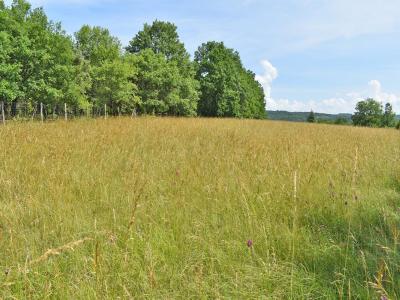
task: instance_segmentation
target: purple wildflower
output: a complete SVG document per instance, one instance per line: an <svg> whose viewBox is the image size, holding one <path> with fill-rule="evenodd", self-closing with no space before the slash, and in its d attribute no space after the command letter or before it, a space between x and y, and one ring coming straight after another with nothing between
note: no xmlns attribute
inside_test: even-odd
<svg viewBox="0 0 400 300"><path fill-rule="evenodd" d="M247 243L248 248L252 248L253 246L253 241L252 240L248 240Z"/></svg>

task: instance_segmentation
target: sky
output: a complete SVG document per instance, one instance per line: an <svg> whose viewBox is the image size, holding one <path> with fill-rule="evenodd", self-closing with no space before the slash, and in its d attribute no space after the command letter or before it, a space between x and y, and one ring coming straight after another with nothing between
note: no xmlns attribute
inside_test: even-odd
<svg viewBox="0 0 400 300"><path fill-rule="evenodd" d="M352 113L357 102L370 96L383 103L391 102L396 112L400 113L400 0L204 0L200 1L174 0L30 0L34 7L43 6L50 19L61 22L65 30L70 34L77 31L84 24L106 27L126 45L142 27L145 22L150 23L156 19L173 22L177 25L180 37L192 55L200 44L211 40L224 41L227 46L240 52L244 66L257 74L257 80L264 86L268 110L309 111L332 113Z"/></svg>

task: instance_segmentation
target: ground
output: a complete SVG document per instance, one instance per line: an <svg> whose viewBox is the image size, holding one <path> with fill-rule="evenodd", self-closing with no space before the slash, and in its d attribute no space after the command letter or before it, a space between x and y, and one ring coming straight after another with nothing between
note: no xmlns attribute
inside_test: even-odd
<svg viewBox="0 0 400 300"><path fill-rule="evenodd" d="M142 118L115 118L107 120L83 120L47 123L9 123L0 129L0 298L120 299L251 298L274 299L376 299L384 296L393 299L400 297L400 255L397 250L400 237L400 133L393 129L369 129L352 127L263 121L204 119Z"/></svg>

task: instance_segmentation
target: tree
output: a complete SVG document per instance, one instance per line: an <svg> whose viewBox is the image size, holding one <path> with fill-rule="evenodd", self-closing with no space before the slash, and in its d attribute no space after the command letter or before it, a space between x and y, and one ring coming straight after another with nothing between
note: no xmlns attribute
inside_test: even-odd
<svg viewBox="0 0 400 300"><path fill-rule="evenodd" d="M79 31L75 33L76 48L85 60L90 61L91 65L98 66L107 61L112 61L116 60L120 57L121 53L121 44L119 40L115 37L111 36L109 30L101 27L96 26L92 27L88 25L83 25Z"/></svg>
<svg viewBox="0 0 400 300"><path fill-rule="evenodd" d="M231 117L262 118L266 118L264 93L260 84L256 82L254 74L246 70L242 64L238 52L231 49L226 48L223 43L213 42L209 42L201 45L195 53L196 79L200 82L201 94L198 111L200 115L206 116Z"/></svg>
<svg viewBox="0 0 400 300"><path fill-rule="evenodd" d="M42 8L32 9L30 4L25 0L13 0L11 5L7 6L0 0L0 101L4 102L7 112L15 113L20 103L30 113L39 108L40 103L44 104L45 114L51 111L61 113L65 103L77 113L96 108L98 112L103 110L106 104L111 113L130 112L136 108L139 112L179 116L193 116L199 113L206 116L216 116L250 118L266 118L264 91L254 73L244 68L237 52L225 47L223 43L210 42L202 45L196 53L196 62L191 62L189 54L180 40L175 24L157 20L144 26L132 40L124 53L119 40L111 35L107 29L85 25L72 38L66 34L60 24L50 21ZM202 93L200 106L200 89Z"/></svg>
<svg viewBox="0 0 400 300"><path fill-rule="evenodd" d="M144 113L164 114L178 116L194 116L197 112L197 105L199 97L198 91L199 85L195 77L195 71L189 55L179 37L176 26L172 23L155 20L151 25L145 24L143 29L131 40L130 45L126 48L128 52L132 54L133 60L135 65L138 70L137 77L133 80L137 86L142 103L140 110Z"/></svg>
<svg viewBox="0 0 400 300"><path fill-rule="evenodd" d="M144 50L151 49L156 54L160 54L164 55L167 61L175 61L179 67L187 68L190 64L190 56L186 50L184 44L180 41L176 26L173 23L156 20L150 25L146 23L141 31L139 31L135 37L130 41L129 46L125 49L132 54L137 54Z"/></svg>
<svg viewBox="0 0 400 300"><path fill-rule="evenodd" d="M241 118L250 118L263 119L267 118L267 110L266 112L265 94L261 84L255 79L255 73L246 70L246 72L241 72L242 76L240 78L240 86L241 90L240 92L241 114Z"/></svg>
<svg viewBox="0 0 400 300"><path fill-rule="evenodd" d="M15 114L18 103L23 103L32 108L41 102L53 108L60 102L65 101L68 97L70 89L74 84L73 64L74 54L71 40L61 28L61 24L50 22L42 9L32 9L29 3L24 0L14 0L10 8L1 5L0 16L0 38L2 46L0 52L1 59L0 66L1 79L0 88L1 97L11 104L11 113Z"/></svg>
<svg viewBox="0 0 400 300"><path fill-rule="evenodd" d="M393 108L391 104L389 103L388 102L385 106L385 110L382 119L382 127L395 127L396 123L396 115L393 111Z"/></svg>
<svg viewBox="0 0 400 300"><path fill-rule="evenodd" d="M128 65L124 59L118 59L114 61L106 62L99 66L93 67L92 87L91 91L92 95L92 100L102 108L105 103L112 114L132 112L140 101L137 95L136 85L130 80L134 75L135 69L131 68L131 65Z"/></svg>
<svg viewBox="0 0 400 300"><path fill-rule="evenodd" d="M99 27L92 27L85 25L75 34L76 44L76 50L78 54L77 65L81 69L79 80L81 87L78 92L89 100L90 106L94 106L99 110L103 110L105 103L113 114L132 111L139 102L135 85L131 80L134 76L136 71L129 61L122 56L121 44L118 39L110 35L109 30Z"/></svg>
<svg viewBox="0 0 400 300"><path fill-rule="evenodd" d="M312 109L307 119L307 122L311 123L315 123L316 121L314 110L313 112Z"/></svg>
<svg viewBox="0 0 400 300"><path fill-rule="evenodd" d="M12 36L5 31L0 31L0 91L0 102L11 103L22 94L21 93L19 86L21 80L20 73L20 65L13 62L11 58L14 47L13 46L13 40Z"/></svg>
<svg viewBox="0 0 400 300"><path fill-rule="evenodd" d="M353 122L355 126L378 127L382 126L382 122L383 112L382 105L378 102L371 98L369 98L364 101L357 102L356 111L352 118Z"/></svg>
<svg viewBox="0 0 400 300"><path fill-rule="evenodd" d="M180 116L196 116L198 96L198 89L197 82L189 78L182 76L176 63L167 61L164 55L155 53L150 49L146 49L137 54L130 57L132 63L137 70L137 74L132 80L138 88L138 94L141 100L140 112L144 113Z"/></svg>
<svg viewBox="0 0 400 300"><path fill-rule="evenodd" d="M399 120L396 126L396 129L400 130L400 120Z"/></svg>

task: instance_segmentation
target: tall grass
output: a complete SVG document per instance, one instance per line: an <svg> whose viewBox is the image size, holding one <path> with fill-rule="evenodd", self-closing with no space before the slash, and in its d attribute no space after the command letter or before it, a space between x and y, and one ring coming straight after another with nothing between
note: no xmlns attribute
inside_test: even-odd
<svg viewBox="0 0 400 300"><path fill-rule="evenodd" d="M9 124L0 128L0 298L117 299L203 298L328 299L376 299L382 296L392 299L400 298L400 255L398 251L400 232L400 134L394 130L258 121L190 119L121 118L104 120L81 120L70 122Z"/></svg>

